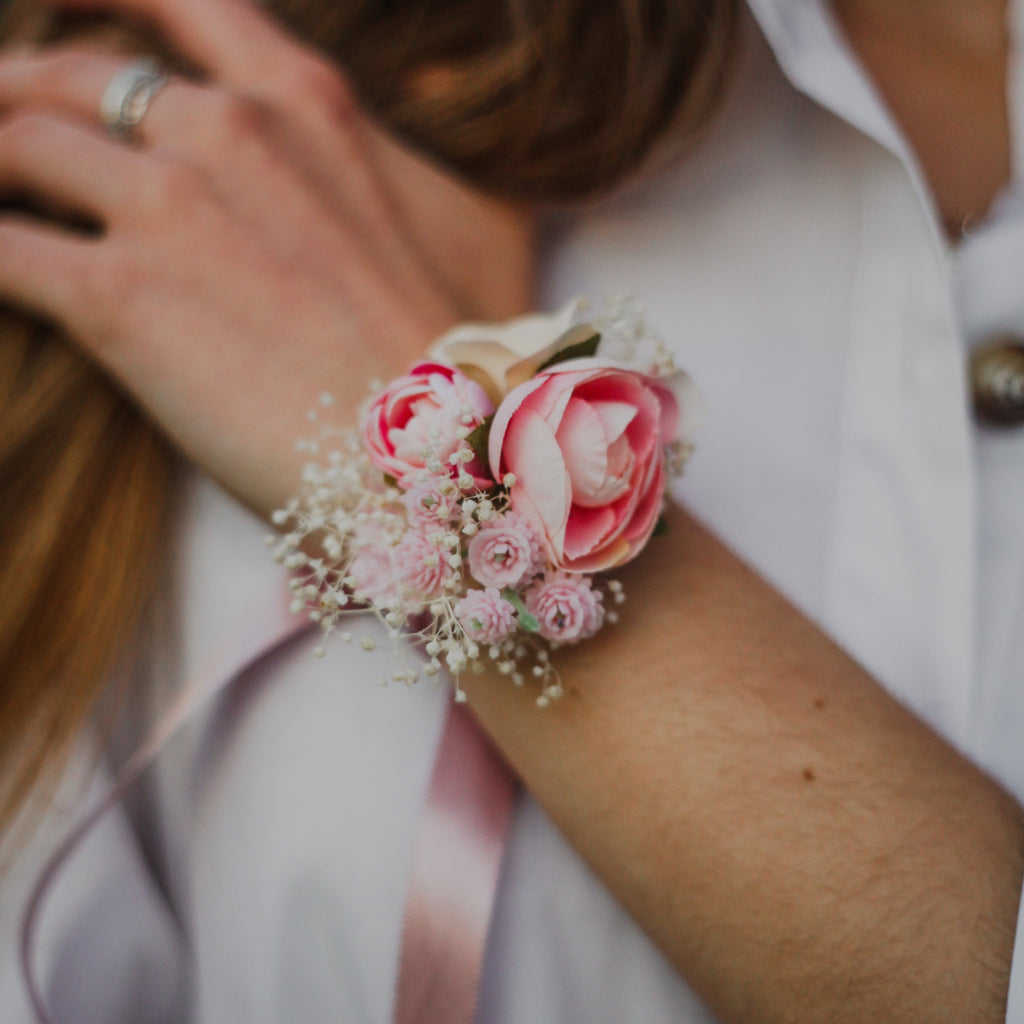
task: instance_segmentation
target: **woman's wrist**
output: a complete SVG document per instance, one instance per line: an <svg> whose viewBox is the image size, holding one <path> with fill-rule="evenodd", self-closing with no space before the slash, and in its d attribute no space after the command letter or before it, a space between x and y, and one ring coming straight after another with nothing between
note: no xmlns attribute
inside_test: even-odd
<svg viewBox="0 0 1024 1024"><path fill-rule="evenodd" d="M470 707L532 793L592 867L723 1021L842 1020L1002 1020L1024 858L1024 814L1008 795L896 702L822 633L677 506L668 510L669 533L653 542L650 557L623 570L624 583L645 600L626 604L617 630L559 654L567 698L540 714L492 673L465 679Z"/></svg>

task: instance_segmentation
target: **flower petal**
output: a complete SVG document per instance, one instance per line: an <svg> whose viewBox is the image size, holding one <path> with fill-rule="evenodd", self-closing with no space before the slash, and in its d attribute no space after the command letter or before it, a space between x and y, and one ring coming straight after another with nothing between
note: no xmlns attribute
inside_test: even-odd
<svg viewBox="0 0 1024 1024"><path fill-rule="evenodd" d="M570 328L581 301L577 299L566 304L555 314L532 314L501 323L472 323L459 325L442 336L431 350L433 357L458 368L467 376L482 385L496 404L517 380L507 381L506 373L512 366L545 351Z"/></svg>
<svg viewBox="0 0 1024 1024"><path fill-rule="evenodd" d="M562 453L572 486L572 502L586 506L605 503L592 500L602 490L608 472L607 455L608 451L603 424L590 404L578 398L573 398L568 404L557 430L556 438Z"/></svg>
<svg viewBox="0 0 1024 1024"><path fill-rule="evenodd" d="M657 393L662 405L662 438L665 443L676 440L689 440L704 421L706 414L706 406L704 398L687 373L678 371L670 377L657 381Z"/></svg>
<svg viewBox="0 0 1024 1024"><path fill-rule="evenodd" d="M442 336L431 350L431 355L443 362L452 363L449 353L451 345L480 342L496 342L505 348L518 359L523 358L544 348L569 329L581 303L581 299L573 299L553 314L530 314L499 323L466 323L457 326Z"/></svg>
<svg viewBox="0 0 1024 1024"><path fill-rule="evenodd" d="M563 558L563 567L565 571L573 573L591 573L609 570L625 563L635 554L634 550L624 538L618 537L593 552L574 559Z"/></svg>
<svg viewBox="0 0 1024 1024"><path fill-rule="evenodd" d="M498 404L505 389L504 384L506 368L515 362L517 358L515 353L499 342L487 340L449 341L446 350L446 356L456 368L483 388L493 403Z"/></svg>
<svg viewBox="0 0 1024 1024"><path fill-rule="evenodd" d="M664 461L659 458L651 462L647 478L643 483L638 485L641 489L640 497L630 522L623 535L634 551L642 547L653 532L662 509L664 499L665 481Z"/></svg>
<svg viewBox="0 0 1024 1024"><path fill-rule="evenodd" d="M543 418L528 408L521 407L506 431L502 453L502 462L515 476L517 482L511 493L512 507L532 519L539 527L553 551L560 551L570 507L570 482L556 438Z"/></svg>
<svg viewBox="0 0 1024 1024"><path fill-rule="evenodd" d="M637 414L635 405L624 402L606 401L598 400L588 402L602 423L607 443L610 445L620 438Z"/></svg>
<svg viewBox="0 0 1024 1024"><path fill-rule="evenodd" d="M511 420L523 405L528 403L531 395L546 384L544 378L534 378L516 388L505 397L494 414L489 435L488 448L488 461L495 479L501 480L506 470L502 460L502 454L505 441L505 435Z"/></svg>
<svg viewBox="0 0 1024 1024"><path fill-rule="evenodd" d="M572 510L566 528L563 549L567 561L577 559L587 555L603 543L616 525L617 517L613 508L607 505L595 508L587 508L576 505Z"/></svg>
<svg viewBox="0 0 1024 1024"><path fill-rule="evenodd" d="M536 375L539 369L560 353L586 340L599 338L595 328L587 324L578 324L559 335L543 348L526 356L507 368L504 376L506 391L512 388Z"/></svg>

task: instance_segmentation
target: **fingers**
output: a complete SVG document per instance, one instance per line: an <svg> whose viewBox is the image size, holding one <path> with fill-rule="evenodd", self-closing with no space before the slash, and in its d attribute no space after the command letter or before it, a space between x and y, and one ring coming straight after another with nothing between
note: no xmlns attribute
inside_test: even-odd
<svg viewBox="0 0 1024 1024"><path fill-rule="evenodd" d="M298 93L318 99L328 96L331 103L342 101L345 95L341 76L328 64L288 35L252 0L57 0L58 5L71 10L102 10L143 19L158 29L177 53L221 83L250 95L269 99L292 98Z"/></svg>
<svg viewBox="0 0 1024 1024"><path fill-rule="evenodd" d="M67 325L81 319L84 311L97 307L97 292L106 278L95 244L53 227L10 214L0 215L0 301L29 310L47 318Z"/></svg>
<svg viewBox="0 0 1024 1024"><path fill-rule="evenodd" d="M113 79L126 65L126 61L112 54L69 49L55 49L33 53L25 52L0 59L0 114L19 108L44 106L97 123L103 95Z"/></svg>
<svg viewBox="0 0 1024 1024"><path fill-rule="evenodd" d="M290 87L305 91L288 103L265 103L254 93L197 84L180 78L170 81L153 99L132 135L142 142L158 144L189 155L204 163L235 151L234 147L266 127L264 114L277 109L277 126L291 136L287 141L297 144L295 155L299 159L303 150L310 150L312 168L348 166L353 172L366 157L360 137L365 127L357 110L330 99L327 79L310 78L303 82L296 78ZM101 102L113 79L126 67L126 60L107 53L68 46L0 58L0 116L18 109L53 108L99 126Z"/></svg>
<svg viewBox="0 0 1024 1024"><path fill-rule="evenodd" d="M143 146L131 148L106 140L100 125L100 103L113 78L125 67L125 60L114 55L71 47L0 58L0 138L7 134L16 141L31 128L31 137L9 153L0 154L0 189L27 188L34 197L60 201L59 208L89 214L106 223L131 204L141 174L146 176L145 188L156 188L167 157L181 159L217 185L235 208L262 207L264 219L273 208L289 211L288 198L297 199L295 186L276 197L267 190L278 185L282 175L305 174L310 199L329 201L343 218L365 224L370 236L384 235L379 220L383 204L374 172L368 161L359 118L344 122L301 118L310 108L277 111L256 99L219 86L174 79L157 94L132 134ZM74 137L68 118L81 127L80 137ZM42 130L46 120L53 122L49 133ZM149 164L139 158L149 152Z"/></svg>
<svg viewBox="0 0 1024 1024"><path fill-rule="evenodd" d="M79 118L100 128L100 109L105 92L117 74L126 68L126 60L111 54L72 48L56 48L0 59L0 114L17 110L44 108ZM171 145L174 149L198 149L215 141L225 126L223 117L218 121L214 109L218 94L178 78L166 85L149 104L143 118L133 131L133 137L144 143ZM189 147L188 138L199 135L196 144Z"/></svg>
<svg viewBox="0 0 1024 1024"><path fill-rule="evenodd" d="M112 142L99 131L77 122L66 121L51 114L25 113L0 123L0 198L30 198L65 212L80 214L106 224L129 204L129 198L139 192L140 172L129 150Z"/></svg>

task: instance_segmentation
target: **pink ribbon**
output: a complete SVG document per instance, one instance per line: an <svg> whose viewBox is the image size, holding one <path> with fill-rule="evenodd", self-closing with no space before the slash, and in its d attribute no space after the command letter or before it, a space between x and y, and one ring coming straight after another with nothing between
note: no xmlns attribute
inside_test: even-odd
<svg viewBox="0 0 1024 1024"><path fill-rule="evenodd" d="M393 1024L472 1024L475 1017L482 962L504 848L517 788L512 774L463 705L451 704L415 842L412 875L407 898Z"/></svg>
<svg viewBox="0 0 1024 1024"><path fill-rule="evenodd" d="M445 724L417 834L403 929L394 1018L395 1024L473 1024L485 945L507 830L515 798L515 784L508 769L465 709L453 703ZM160 719L147 740L130 756L103 797L73 828L45 864L29 896L22 922L20 946L22 970L31 1006L39 1024L53 1024L33 969L32 959L41 908L59 871L89 832L121 798L176 733L202 707L264 657L311 626L307 618L289 613L290 594L283 588L253 607Z"/></svg>

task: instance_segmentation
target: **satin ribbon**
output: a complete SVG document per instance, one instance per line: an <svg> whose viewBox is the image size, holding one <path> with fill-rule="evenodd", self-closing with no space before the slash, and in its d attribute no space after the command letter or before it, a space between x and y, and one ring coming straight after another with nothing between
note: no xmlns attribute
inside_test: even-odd
<svg viewBox="0 0 1024 1024"><path fill-rule="evenodd" d="M504 845L515 797L515 784L509 771L464 707L451 703L415 839L411 881L406 902L395 1003L394 1024L473 1024L486 939ZM108 792L78 822L46 862L29 895L22 922L20 941L21 966L30 1004L39 1024L54 1024L33 969L32 957L42 906L60 870L95 825L109 812L179 730L206 704L274 650L311 627L308 619L289 613L290 594L283 586L250 610L157 723L149 737L124 763Z"/></svg>
<svg viewBox="0 0 1024 1024"><path fill-rule="evenodd" d="M471 1024L475 1018L482 962L504 848L517 788L512 774L463 704L451 703L415 842L412 875L406 905L393 1024Z"/></svg>

